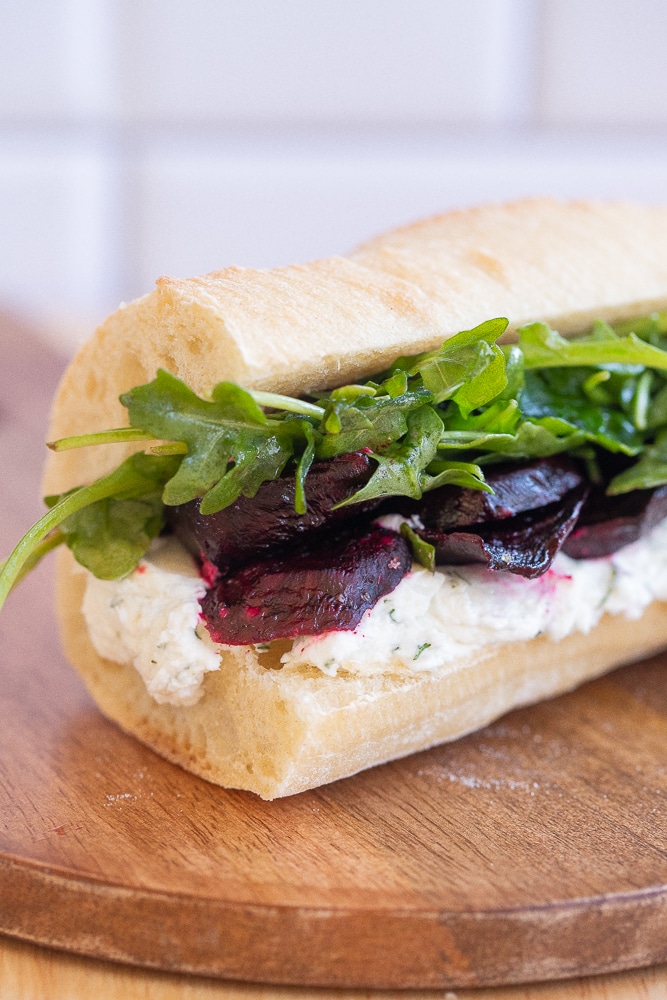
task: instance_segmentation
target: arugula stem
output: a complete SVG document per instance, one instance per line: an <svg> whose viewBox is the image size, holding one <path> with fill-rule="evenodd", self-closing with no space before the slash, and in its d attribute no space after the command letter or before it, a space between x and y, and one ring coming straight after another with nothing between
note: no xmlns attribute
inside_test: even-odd
<svg viewBox="0 0 667 1000"><path fill-rule="evenodd" d="M260 406L288 411L314 417L320 420L324 415L325 409L313 403L279 394L261 391L247 390L252 397Z"/></svg>
<svg viewBox="0 0 667 1000"><path fill-rule="evenodd" d="M149 453L153 455L171 456L174 455L184 455L188 453L188 447L185 442L175 441L159 445L154 446L149 449Z"/></svg>
<svg viewBox="0 0 667 1000"><path fill-rule="evenodd" d="M53 442L48 442L46 446L55 452L76 449L82 447L111 443L121 443L139 441L148 441L157 440L154 435L146 432L139 428L129 427L122 427L89 434L71 436L59 439Z"/></svg>
<svg viewBox="0 0 667 1000"><path fill-rule="evenodd" d="M37 544L23 564L19 572L14 581L14 587L37 565L46 554L57 547L65 541L65 534L58 529L55 529L41 542ZM0 560L0 574L3 573L8 560Z"/></svg>
<svg viewBox="0 0 667 1000"><path fill-rule="evenodd" d="M643 372L638 381L633 408L633 417L635 425L639 430L643 431L647 429L647 418L650 401L650 393L651 383L653 379L653 373L648 369Z"/></svg>

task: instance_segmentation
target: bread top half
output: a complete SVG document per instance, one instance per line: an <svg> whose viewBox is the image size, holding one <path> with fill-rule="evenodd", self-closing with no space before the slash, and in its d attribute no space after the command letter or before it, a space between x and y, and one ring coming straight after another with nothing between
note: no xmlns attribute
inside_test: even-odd
<svg viewBox="0 0 667 1000"><path fill-rule="evenodd" d="M532 320L545 320L564 333L584 329L594 318L620 319L667 307L667 207L605 202L559 202L540 198L447 213L378 237L349 255L271 270L231 267L192 279L159 278L153 292L116 310L70 362L53 404L50 439L120 426L128 421L118 398L122 392L152 379L159 367L175 373L197 392L205 393L221 380L298 395L367 377L387 366L395 357L433 348L457 332L499 315L509 318L510 330ZM44 481L45 493L57 493L105 474L125 456L118 445L62 453L48 458Z"/></svg>

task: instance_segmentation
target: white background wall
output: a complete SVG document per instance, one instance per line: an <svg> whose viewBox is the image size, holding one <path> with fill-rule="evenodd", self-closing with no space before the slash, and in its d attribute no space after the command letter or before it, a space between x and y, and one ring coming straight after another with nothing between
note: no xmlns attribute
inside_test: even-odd
<svg viewBox="0 0 667 1000"><path fill-rule="evenodd" d="M121 300L146 292L160 273L191 274L234 263L266 267L341 251L392 225L453 206L536 193L667 201L667 3L662 0L20 0L0 0L0 305L46 322L65 351Z"/></svg>

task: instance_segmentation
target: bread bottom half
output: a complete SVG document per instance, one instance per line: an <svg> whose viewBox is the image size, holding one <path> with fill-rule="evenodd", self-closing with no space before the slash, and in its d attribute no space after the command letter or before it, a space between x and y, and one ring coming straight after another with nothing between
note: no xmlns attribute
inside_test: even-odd
<svg viewBox="0 0 667 1000"><path fill-rule="evenodd" d="M59 615L66 654L81 675L95 702L107 717L167 759L218 785L252 791L266 799L286 796L351 775L363 769L448 741L480 728L511 709L556 695L623 663L643 658L667 646L667 603L654 602L639 620L607 615L588 635L576 633L558 642L545 638L503 645L436 673L366 677L325 675L313 667L302 672L284 671L245 648L223 655L220 670L204 677L204 694L197 704L183 708L155 703L135 668L100 658L92 646L80 608L86 579L67 550L59 552L58 579Z"/></svg>

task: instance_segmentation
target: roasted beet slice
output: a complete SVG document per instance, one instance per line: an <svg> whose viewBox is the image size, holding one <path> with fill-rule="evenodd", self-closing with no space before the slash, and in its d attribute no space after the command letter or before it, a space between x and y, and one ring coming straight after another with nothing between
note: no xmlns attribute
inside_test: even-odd
<svg viewBox="0 0 667 1000"><path fill-rule="evenodd" d="M356 535L335 538L327 543L320 543L315 551L301 551L284 557L254 561L219 581L207 592L202 608L209 633L215 641L226 644L251 644L300 635L312 635L329 631L354 629L367 609L373 607L380 597L394 589L411 567L411 557L407 544L400 535L375 525Z"/></svg>
<svg viewBox="0 0 667 1000"><path fill-rule="evenodd" d="M335 528L376 508L378 502L350 505L334 512L330 509L364 486L372 474L374 463L366 454L356 452L313 463L305 482L307 512L301 516L295 512L295 478L293 474L263 483L254 498L241 496L227 508L211 515L201 515L198 500L179 506L166 508L169 523L182 542L195 556L216 566L223 572L256 558L279 552L294 542Z"/></svg>
<svg viewBox="0 0 667 1000"><path fill-rule="evenodd" d="M513 518L480 525L474 530L462 530L449 533L418 530L419 535L436 547L436 563L445 565L481 563L493 570L504 570L530 578L539 576L546 572L576 522L588 491L587 486L577 486L562 499L543 507L521 513Z"/></svg>
<svg viewBox="0 0 667 1000"><path fill-rule="evenodd" d="M637 540L667 516L667 485L651 490L639 490L616 496L606 496L603 488L593 490L583 507L576 526L567 539L563 547L565 553L575 559L599 558L608 555Z"/></svg>
<svg viewBox="0 0 667 1000"><path fill-rule="evenodd" d="M489 466L485 469L485 478L495 492L491 494L478 490L447 486L428 492L413 509L426 527L434 531L447 532L460 528L514 517L523 512L555 503L584 482L584 477L578 466L567 456L558 455L517 465Z"/></svg>

